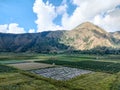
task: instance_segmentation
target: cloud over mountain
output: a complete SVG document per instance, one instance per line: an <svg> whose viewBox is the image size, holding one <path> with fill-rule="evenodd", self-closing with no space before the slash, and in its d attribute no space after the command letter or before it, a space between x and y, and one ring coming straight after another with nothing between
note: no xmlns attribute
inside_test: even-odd
<svg viewBox="0 0 120 90"><path fill-rule="evenodd" d="M0 32L7 33L15 33L16 34L25 33L25 32L24 28L20 27L19 27L17 23L10 23L12 24L8 24L0 25Z"/></svg>
<svg viewBox="0 0 120 90"><path fill-rule="evenodd" d="M48 2L43 2L43 0L36 0L33 7L33 11L37 14L37 20L34 22L37 24L38 32L45 31L43 30L48 30L67 29L71 29L83 22L88 21L92 22L100 26L108 31L113 31L120 30L120 24L118 22L120 18L119 16L120 12L120 7L116 7L120 5L120 0L114 0L116 1L110 0L105 0L107 1L101 0L62 0L65 2L63 2L58 6L53 5L53 3L50 3L49 0L46 1ZM68 13L68 9L70 6L70 4L76 6L75 10L73 10L72 14L70 14ZM61 18L59 22L62 24L60 25L54 23L54 21L60 14L61 16Z"/></svg>

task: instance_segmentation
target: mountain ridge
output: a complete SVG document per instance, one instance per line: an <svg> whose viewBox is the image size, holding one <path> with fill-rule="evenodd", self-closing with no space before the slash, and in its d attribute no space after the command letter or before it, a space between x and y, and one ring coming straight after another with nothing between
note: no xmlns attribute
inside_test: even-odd
<svg viewBox="0 0 120 90"><path fill-rule="evenodd" d="M120 32L115 32L111 33L107 32L103 29L89 22L86 22L79 25L73 29L69 31L65 30L49 31L47 31L39 33L34 33L16 34L9 34L0 33L0 52L57 52L67 50L72 50L70 49L77 50L88 50L94 48L98 46L105 47L103 46L115 48L120 48Z"/></svg>

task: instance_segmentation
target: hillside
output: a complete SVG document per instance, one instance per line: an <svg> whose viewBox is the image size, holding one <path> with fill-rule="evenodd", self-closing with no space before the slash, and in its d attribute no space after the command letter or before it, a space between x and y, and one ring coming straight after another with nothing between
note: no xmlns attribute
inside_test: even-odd
<svg viewBox="0 0 120 90"><path fill-rule="evenodd" d="M49 32L35 33L29 34L31 33L23 34L5 34L1 33L0 36L0 52L40 52L44 53L49 52L59 51L64 49L68 49L66 48L68 47L63 44L60 44L59 42L59 38L62 34L65 31L57 31L53 32L47 31Z"/></svg>
<svg viewBox="0 0 120 90"><path fill-rule="evenodd" d="M98 46L104 47L103 46L109 47L120 48L120 34L119 32L109 33L104 30L101 28L89 22L84 22L86 23L83 23L73 29L69 31L62 30L60 31L48 31L39 33L35 33L17 34L8 34L0 33L0 52L43 52L41 53L55 52L72 49L79 50L85 50L94 48Z"/></svg>
<svg viewBox="0 0 120 90"><path fill-rule="evenodd" d="M116 43L116 47L119 48L120 46L120 31L118 31L110 33L113 37L114 42Z"/></svg>
<svg viewBox="0 0 120 90"><path fill-rule="evenodd" d="M117 32L111 32L111 34L112 34L114 38L119 39L120 39L120 31L115 31Z"/></svg>

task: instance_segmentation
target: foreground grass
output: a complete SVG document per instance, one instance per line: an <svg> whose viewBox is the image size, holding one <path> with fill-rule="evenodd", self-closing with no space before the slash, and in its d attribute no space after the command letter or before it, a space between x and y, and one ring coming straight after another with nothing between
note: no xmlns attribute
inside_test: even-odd
<svg viewBox="0 0 120 90"><path fill-rule="evenodd" d="M16 69L15 68L4 65L1 65L0 63L0 90L70 90L66 88L65 89L64 84L61 83L61 85L59 85L59 82L58 85L56 84L58 81L53 80L49 79L39 76L36 75L29 72Z"/></svg>
<svg viewBox="0 0 120 90"><path fill-rule="evenodd" d="M1 74L0 77L0 90L68 90L61 86L62 87L59 87L55 86L55 85L48 82L44 80L33 78L29 77L26 73L26 75L19 73L8 73L4 74Z"/></svg>
<svg viewBox="0 0 120 90"><path fill-rule="evenodd" d="M105 73L101 72L94 72L87 74L79 76L78 76L75 78L65 81L59 81L48 78L43 77L39 75L34 74L27 71L24 71L18 70L14 68L3 65L0 65L0 67L4 67L4 69L0 68L1 71L2 69L2 72L0 72L0 90L120 90L120 73L112 74Z"/></svg>
<svg viewBox="0 0 120 90"><path fill-rule="evenodd" d="M46 78L32 74L28 72L20 72L18 73L4 73L0 74L0 90L120 90L120 86L119 88L120 82L120 74L110 74L98 72L84 75L79 76L73 79L66 81L58 81Z"/></svg>
<svg viewBox="0 0 120 90"><path fill-rule="evenodd" d="M115 75L103 73L92 73L94 74L89 74L80 76L80 77L75 80L71 81L71 84L74 86L72 87L81 88L81 87L85 90L110 90L111 86L111 85L115 79Z"/></svg>

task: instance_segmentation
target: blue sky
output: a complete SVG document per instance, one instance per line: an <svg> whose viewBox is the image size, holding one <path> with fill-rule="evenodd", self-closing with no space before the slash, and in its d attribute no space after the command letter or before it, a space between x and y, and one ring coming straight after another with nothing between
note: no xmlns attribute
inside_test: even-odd
<svg viewBox="0 0 120 90"><path fill-rule="evenodd" d="M35 22L34 24L35 19L37 19L35 12L34 14L32 9L34 1L35 0L0 0L0 24L7 24L14 23L18 23L20 27L24 27L27 31L28 30L31 28L37 29L36 26Z"/></svg>
<svg viewBox="0 0 120 90"><path fill-rule="evenodd" d="M120 18L120 0L105 0L107 1L101 0L0 0L0 32L7 33L26 33L30 32L31 33L36 32L40 32L50 30L70 30L82 23L88 21L93 23L103 28L109 32L118 31L120 31L120 22L119 24Z"/></svg>

